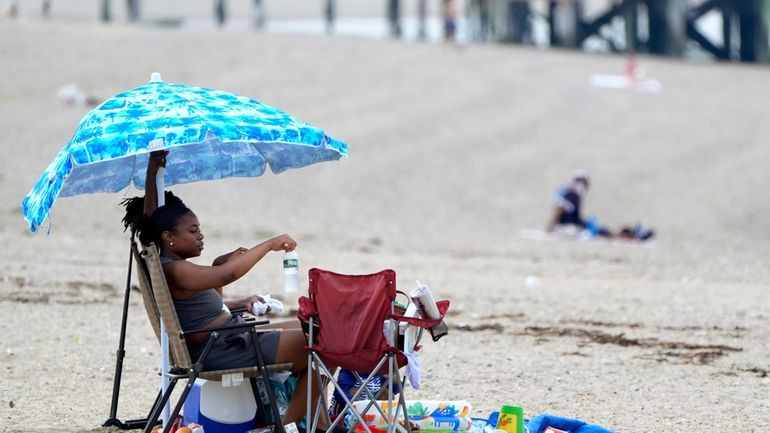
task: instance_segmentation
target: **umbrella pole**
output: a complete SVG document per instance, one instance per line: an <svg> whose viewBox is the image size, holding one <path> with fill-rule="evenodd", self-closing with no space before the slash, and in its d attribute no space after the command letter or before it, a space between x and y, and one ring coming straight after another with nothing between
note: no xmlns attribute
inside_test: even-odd
<svg viewBox="0 0 770 433"><path fill-rule="evenodd" d="M116 361L112 399L109 418L101 425L105 427L114 426L123 429L132 429L145 428L148 419L128 420L124 422L117 419L117 411L120 389L122 373L123 360L125 356L125 342L129 301L131 276L133 260L133 247L135 234L132 230L130 244L128 270L127 274L121 325L118 349L116 353Z"/></svg>
<svg viewBox="0 0 770 433"><path fill-rule="evenodd" d="M160 322L161 352L161 391L164 395L170 384L170 380L168 375L170 368L169 343L168 336L166 329L161 318ZM156 177L157 207L162 207L165 203L165 194L164 167L160 167L157 172ZM170 413L170 404L167 400L162 413L162 425L165 427L169 421Z"/></svg>

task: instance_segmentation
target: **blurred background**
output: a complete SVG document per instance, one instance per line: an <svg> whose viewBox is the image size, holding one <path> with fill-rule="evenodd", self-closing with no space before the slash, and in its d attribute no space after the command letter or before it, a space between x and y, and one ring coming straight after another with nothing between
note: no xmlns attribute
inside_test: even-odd
<svg viewBox="0 0 770 433"><path fill-rule="evenodd" d="M331 34L366 37L388 37L436 42L447 41L461 43L510 43L549 47L574 48L595 52L636 52L685 57L692 59L734 60L765 63L770 61L768 46L768 26L770 22L770 1L766 0L316 0L153 0L1 0L0 9L6 18L77 20L119 24L130 23L191 28L218 27L242 30L256 28L272 32L310 34Z"/></svg>

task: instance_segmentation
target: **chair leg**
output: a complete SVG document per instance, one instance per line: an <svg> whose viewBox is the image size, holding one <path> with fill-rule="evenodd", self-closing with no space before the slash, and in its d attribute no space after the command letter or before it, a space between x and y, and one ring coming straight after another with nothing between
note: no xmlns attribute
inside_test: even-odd
<svg viewBox="0 0 770 433"><path fill-rule="evenodd" d="M356 380L362 383L358 391L350 401L354 401L361 392L365 392L367 399L367 405L359 412L363 414L367 413L371 407L377 410L384 419L389 419L394 421L386 426L386 432L392 430L396 430L402 433L409 433L408 427L409 423L408 418L408 414L403 391L406 379L401 379L399 371L397 367L395 357L391 356L383 359L388 362L389 370L388 380L385 385L387 388L387 396L379 397L385 388L381 389L376 396L365 386L370 382L375 375L371 373L366 379L362 379L358 372L353 372ZM386 399L392 402L394 398L393 385L398 382L400 386L399 394L395 408L395 414L393 413L394 407L388 404L388 414L379 406L374 403L379 399ZM398 423L400 416L403 419L406 427L401 427Z"/></svg>
<svg viewBox="0 0 770 433"><path fill-rule="evenodd" d="M406 404L406 399L404 393L406 379L401 379L400 374L397 369L395 375L400 385L399 396L399 405L402 411L405 425L404 426L407 433L411 433L411 425L409 420L407 407Z"/></svg>
<svg viewBox="0 0 770 433"><path fill-rule="evenodd" d="M253 328L249 333L255 348L258 364L268 398L274 422L274 431L277 433L285 433L284 427L271 385L268 371L267 371L256 331Z"/></svg>
<svg viewBox="0 0 770 433"><path fill-rule="evenodd" d="M337 381L333 380L331 381L336 389L346 403L342 410L343 415L348 409L353 414L366 433L372 433L368 426L363 418L362 413L353 407L352 401L356 400L360 394L366 390L368 393L367 385L375 375L370 375L363 383L359 389L354 394L352 398L348 398L346 394ZM330 371L325 366L316 353L309 352L313 354L313 358L319 368L330 377L332 376ZM383 357L373 371L379 371L383 366L387 359ZM371 406L375 407L384 417L386 416L382 410L378 405L373 405L370 401L363 413Z"/></svg>
<svg viewBox="0 0 770 433"><path fill-rule="evenodd" d="M327 412L329 405L326 394L322 391L327 389L329 383L337 383L332 379L332 374L328 369L320 367L320 361L314 362L314 352L308 351L308 391L307 398L306 431L312 432L317 429L321 416L328 416ZM319 377L319 381L318 385L321 391L317 401L312 401L312 384L316 382L313 379L316 373ZM339 417L333 420L330 419L331 424L326 431L332 431L343 417ZM310 422L313 407L315 407L315 414L312 418L312 422ZM316 365L316 367L311 366Z"/></svg>
<svg viewBox="0 0 770 433"><path fill-rule="evenodd" d="M411 431L405 399L404 393L405 379L402 382L395 355L390 355L391 368L390 366L391 372L388 379L389 395L392 399L393 393L393 385L397 382L400 386L399 393L395 409L395 413L393 419L394 424L393 428L394 432L397 430L406 433L411 433ZM399 411L401 411L401 416L404 422L404 426L402 428L399 424Z"/></svg>
<svg viewBox="0 0 770 433"><path fill-rule="evenodd" d="M254 398L256 403L256 411L255 422L254 427L257 427L260 420L265 420L267 415L265 408L260 396L259 391L257 379L253 377L250 377L249 380Z"/></svg>
<svg viewBox="0 0 770 433"><path fill-rule="evenodd" d="M198 376L198 372L194 368L190 373L187 383L172 412L169 418L167 425L165 425L163 429L163 433L169 433L171 427L174 423L180 411L182 406L186 400Z"/></svg>
<svg viewBox="0 0 770 433"><path fill-rule="evenodd" d="M203 364L214 343L219 337L219 332L213 331L200 357L194 365L188 376L188 385L185 389L180 400L186 399L192 386L192 384L198 376L202 368ZM154 407L148 420L144 433L151 433L152 429L157 422L161 412L169 399L179 378L176 376L172 378L166 391ZM174 413L169 419L166 426L164 426L164 433L167 433L174 421L174 419L178 414L180 407L178 403Z"/></svg>
<svg viewBox="0 0 770 433"><path fill-rule="evenodd" d="M388 428L388 433L395 433L396 428L395 426L399 423L395 416L393 416L393 395L392 382L394 366L394 357L392 353L388 353L387 357L388 359L388 379L387 383L388 389L388 417L387 419L389 423ZM396 409L396 416L399 410Z"/></svg>
<svg viewBox="0 0 770 433"><path fill-rule="evenodd" d="M316 406L316 413L315 417L314 425L317 425L319 420L321 416L328 418L328 413L329 403L325 392L320 392L318 403ZM329 378L324 374L322 378L319 373L319 382L320 390L324 390L328 389ZM333 426L337 424L336 423L329 428L333 430Z"/></svg>
<svg viewBox="0 0 770 433"><path fill-rule="evenodd" d="M159 401L162 397L162 389L159 389L158 393L151 409L147 416L148 421L150 417L153 409L158 403Z"/></svg>
<svg viewBox="0 0 770 433"><path fill-rule="evenodd" d="M163 388L159 389L156 397L154 401L153 405L144 420L144 422L143 426L146 427L149 425L153 410L158 404L162 397L162 389ZM154 424L150 426L151 428L158 423L156 419L155 424Z"/></svg>
<svg viewBox="0 0 770 433"><path fill-rule="evenodd" d="M310 419L313 408L313 382L315 382L313 379L313 357L315 353L311 350L307 350L307 399L305 405L306 410L305 417L305 431L310 432L314 432L316 427L316 423L311 423ZM314 321L312 317L311 317L308 323L308 347L313 347L313 339L314 341L313 329Z"/></svg>
<svg viewBox="0 0 770 433"><path fill-rule="evenodd" d="M156 400L156 403L151 412L144 430L144 433L151 433L152 429L157 423L161 413L166 403L169 399L172 392L178 380L175 376L171 381L166 391L159 400Z"/></svg>

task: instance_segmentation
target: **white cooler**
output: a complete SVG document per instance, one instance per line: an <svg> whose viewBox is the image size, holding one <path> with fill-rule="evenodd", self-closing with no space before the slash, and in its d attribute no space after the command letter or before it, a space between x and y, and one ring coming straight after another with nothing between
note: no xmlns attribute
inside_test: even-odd
<svg viewBox="0 0 770 433"><path fill-rule="evenodd" d="M193 386L184 405L184 421L185 425L192 423L200 424L206 433L244 433L254 428L257 407L249 379L237 385L228 387L223 387L221 382L198 379Z"/></svg>

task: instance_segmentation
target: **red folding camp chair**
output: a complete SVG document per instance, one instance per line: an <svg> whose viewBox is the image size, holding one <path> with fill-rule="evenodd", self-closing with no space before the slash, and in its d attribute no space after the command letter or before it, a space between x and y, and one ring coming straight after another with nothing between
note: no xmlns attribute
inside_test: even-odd
<svg viewBox="0 0 770 433"><path fill-rule="evenodd" d="M373 406L387 422L386 432L393 433L397 429L409 432L409 427L403 389L406 381L401 381L399 369L407 364L407 359L398 345L398 323L403 322L423 328L429 328L438 324L449 307L449 301L438 301L437 305L441 318L434 320L404 317L394 312L394 301L397 295L395 271L388 269L369 275L345 275L314 268L309 271L309 296L299 298L298 318L308 326L308 358L309 378L319 374L332 384L345 401L345 405L337 418L333 419L327 432L344 422L347 412L352 414L363 432L372 433L363 416ZM307 432L315 432L323 408L327 407L325 392L321 392L320 400L313 403L311 395L314 380L309 380L308 391ZM334 366L353 371L362 384L350 399L334 377ZM393 402L381 406L367 386L376 375L387 376L387 402ZM359 412L351 402L361 399L369 400L366 407ZM399 384L401 390L394 406L394 384ZM311 417L311 409L316 406L315 417ZM386 337L384 330L388 328L390 336ZM399 427L399 420L403 422L404 430Z"/></svg>

